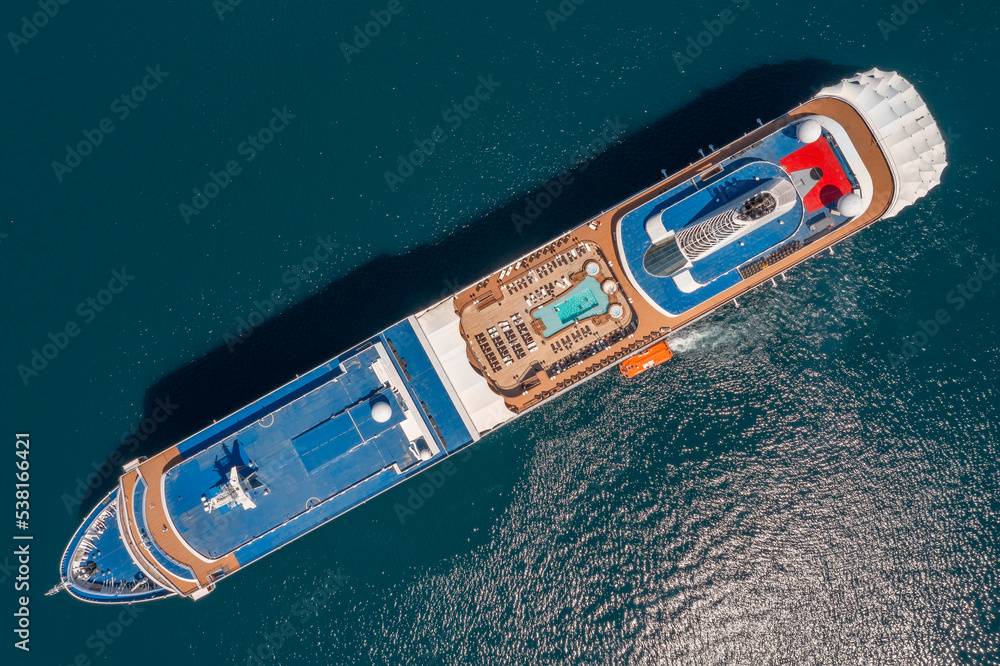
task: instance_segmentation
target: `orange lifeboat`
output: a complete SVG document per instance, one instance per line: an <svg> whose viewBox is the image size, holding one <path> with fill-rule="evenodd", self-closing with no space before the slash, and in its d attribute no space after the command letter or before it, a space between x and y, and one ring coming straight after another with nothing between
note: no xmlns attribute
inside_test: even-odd
<svg viewBox="0 0 1000 666"><path fill-rule="evenodd" d="M672 351L664 340L622 361L619 365L622 374L627 378L632 378L659 364L667 361L672 358Z"/></svg>

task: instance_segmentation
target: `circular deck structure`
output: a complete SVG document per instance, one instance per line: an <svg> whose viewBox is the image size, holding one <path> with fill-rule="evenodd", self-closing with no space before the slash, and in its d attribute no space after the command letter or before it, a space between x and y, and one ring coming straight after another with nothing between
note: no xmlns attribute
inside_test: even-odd
<svg viewBox="0 0 1000 666"><path fill-rule="evenodd" d="M837 204L837 210L842 216L853 218L863 213L866 207L861 197L853 193L848 193L841 197Z"/></svg>
<svg viewBox="0 0 1000 666"><path fill-rule="evenodd" d="M822 136L822 125L817 121L813 119L807 119L799 124L796 130L796 138L801 142L807 144L812 143L817 140Z"/></svg>
<svg viewBox="0 0 1000 666"><path fill-rule="evenodd" d="M388 402L383 399L377 399L371 403L371 416L374 421L378 423L386 423L392 416L392 409Z"/></svg>

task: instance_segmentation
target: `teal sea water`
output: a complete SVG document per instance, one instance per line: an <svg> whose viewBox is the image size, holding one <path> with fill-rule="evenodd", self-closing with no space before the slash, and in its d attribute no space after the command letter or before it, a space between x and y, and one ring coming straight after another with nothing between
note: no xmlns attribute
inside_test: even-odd
<svg viewBox="0 0 1000 666"><path fill-rule="evenodd" d="M47 18L34 0L12 0L1 7L0 262L4 300L0 363L0 515L3 664L68 664L997 664L1000 645L997 343L1000 278L983 280L1000 244L996 64L1000 59L1000 9L987 2L701 2L343 3L54 3ZM950 164L940 188L896 218L877 224L761 291L673 336L675 360L630 382L609 372L480 442L425 499L413 496L420 479L395 489L225 581L203 601L167 599L130 614L43 593L55 582L62 549L81 519L113 482L121 460L158 451L369 335L697 158L699 148L724 144L808 98L817 88L874 65L912 79L947 135ZM30 651L15 650L14 435L30 432ZM529 225L512 223L560 173L574 179ZM347 55L342 47L374 16L389 23ZM50 342L63 346L36 374L19 369ZM451 108L478 89L484 100L463 116ZM435 148L417 164L399 164L417 145ZM958 284L979 289L956 297Z"/></svg>

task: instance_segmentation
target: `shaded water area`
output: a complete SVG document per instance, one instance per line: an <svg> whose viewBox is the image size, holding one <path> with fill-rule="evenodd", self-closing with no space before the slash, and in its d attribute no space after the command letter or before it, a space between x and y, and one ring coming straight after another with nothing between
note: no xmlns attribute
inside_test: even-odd
<svg viewBox="0 0 1000 666"><path fill-rule="evenodd" d="M1000 55L997 7L984 3L867 4L643 3L628 7L589 0L568 13L558 2L457 8L408 5L339 6L176 5L67 5L0 58L4 89L0 262L6 298L0 421L13 454L15 432L31 435L31 653L4 646L13 663L288 664L999 663L998 449L996 223L997 92L981 80ZM872 66L896 70L914 82L946 133L950 164L941 187L896 218L878 223L765 288L671 336L674 359L631 380L607 372L478 443L445 469L402 485L230 578L202 601L168 600L122 609L89 606L63 595L46 597L65 544L81 520L113 486L122 462L160 451L388 325L428 305L700 157L803 101L824 85ZM0 9L0 26L18 35L39 5L19 0ZM8 613L15 608L13 553L0 556L0 584ZM364 45L343 49L380 16L384 23ZM96 144L77 160L67 153L84 140ZM409 165L413 151L430 144L435 149Z"/></svg>

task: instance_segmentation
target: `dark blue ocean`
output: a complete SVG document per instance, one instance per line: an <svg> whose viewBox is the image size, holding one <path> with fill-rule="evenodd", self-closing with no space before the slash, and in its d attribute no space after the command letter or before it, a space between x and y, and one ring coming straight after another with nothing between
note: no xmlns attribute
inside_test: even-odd
<svg viewBox="0 0 1000 666"><path fill-rule="evenodd" d="M993 277L1000 238L998 207L1000 8L989 2L610 2L574 0L503 3L300 3L227 0L147 3L11 0L0 7L0 281L3 298L0 362L0 589L4 664L953 664L1000 664L1000 493L998 481L1000 278ZM950 163L940 187L896 218L878 223L764 289L672 336L675 360L630 382L609 372L485 439L457 462L458 472L423 499L405 484L232 577L201 602L173 598L123 611L42 594L57 582L61 552L82 518L113 485L122 460L155 453L317 364L681 167L807 99L821 87L873 66L898 71L915 83L946 135ZM16 434L30 434L30 525L15 526ZM515 224L549 181L569 171L575 180L530 224ZM17 583L30 584L30 653L15 648ZM31 534L28 575L18 574L14 534ZM453 109L479 88L482 97L472 112ZM159 404L171 406L163 423L150 419ZM313 254L322 243L334 248L324 261Z"/></svg>

